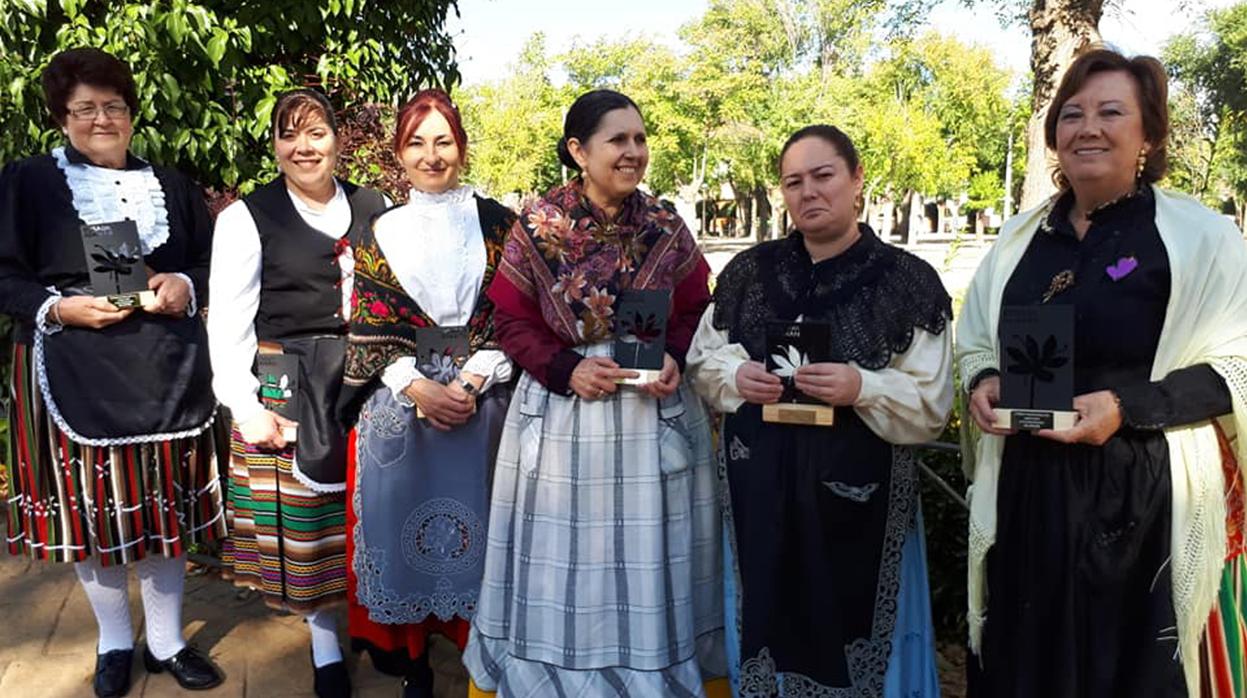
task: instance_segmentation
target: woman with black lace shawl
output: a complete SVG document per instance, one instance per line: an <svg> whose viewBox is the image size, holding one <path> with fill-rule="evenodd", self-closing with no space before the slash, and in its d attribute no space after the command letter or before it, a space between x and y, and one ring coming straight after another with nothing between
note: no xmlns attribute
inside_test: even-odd
<svg viewBox="0 0 1247 698"><path fill-rule="evenodd" d="M904 445L923 442L940 434L952 406L950 302L933 268L915 256L885 243L855 217L864 176L853 143L835 127L816 125L794 132L780 153L781 188L796 229L785 239L763 243L736 256L719 276L712 305L707 309L688 355L688 369L696 390L725 416L720 441L726 490L724 509L729 545L725 575L729 607L737 610L727 646L735 693L740 696L828 695L842 690L865 696L938 696L915 461ZM761 405L778 402L786 386L764 367L768 321L826 322L831 328L830 362L802 364L795 372L791 387L836 408L833 427L764 423Z"/></svg>

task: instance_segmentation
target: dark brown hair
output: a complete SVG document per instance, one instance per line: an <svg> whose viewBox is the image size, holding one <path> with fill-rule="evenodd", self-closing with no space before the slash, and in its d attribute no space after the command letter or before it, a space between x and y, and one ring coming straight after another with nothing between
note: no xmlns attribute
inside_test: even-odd
<svg viewBox="0 0 1247 698"><path fill-rule="evenodd" d="M282 128L297 128L310 118L318 117L323 119L333 133L337 134L337 123L332 105L322 93L310 88L300 88L280 94L275 104L271 116L271 129L273 136L277 138Z"/></svg>
<svg viewBox="0 0 1247 698"><path fill-rule="evenodd" d="M131 71L125 63L108 53L96 48L83 47L62 51L53 57L43 72L41 78L47 108L58 125L64 125L68 112L68 101L71 94L78 85L84 84L101 89L110 89L118 93L127 105L132 116L138 112L137 92Z"/></svg>
<svg viewBox="0 0 1247 698"><path fill-rule="evenodd" d="M777 170L782 176L782 162L785 154L795 143L806 138L813 137L819 138L830 144L845 161L851 174L856 172L860 163L859 155L851 139L842 131L834 126L823 124L816 124L804 127L793 133L785 142L781 150L777 163Z"/></svg>
<svg viewBox="0 0 1247 698"><path fill-rule="evenodd" d="M467 158L468 138L463 126L459 111L447 94L439 89L424 89L402 107L398 114L393 147L395 153L400 154L407 146L413 135L431 111L436 110L447 120L454 140L459 149L461 161L465 163Z"/></svg>
<svg viewBox="0 0 1247 698"><path fill-rule="evenodd" d="M1169 129L1169 120L1167 96L1167 77L1163 65L1155 58L1148 56L1127 57L1117 51L1103 47L1095 47L1079 55L1068 68L1049 107L1044 123L1045 143L1050 150L1056 151L1056 132L1062 106L1083 88L1093 75L1106 72L1124 72L1132 78L1139 105L1145 139L1149 145L1144 167L1139 177L1142 183L1149 184L1162 179L1167 169L1167 144ZM1053 182L1062 190L1070 185L1058 167L1053 173Z"/></svg>
<svg viewBox="0 0 1247 698"><path fill-rule="evenodd" d="M556 148L561 163L569 169L578 172L582 169L569 152L568 140L576 138L583 146L598 129L604 116L614 110L631 108L641 115L641 110L631 98L614 90L598 89L580 95L572 104L565 117L563 135L558 142Z"/></svg>

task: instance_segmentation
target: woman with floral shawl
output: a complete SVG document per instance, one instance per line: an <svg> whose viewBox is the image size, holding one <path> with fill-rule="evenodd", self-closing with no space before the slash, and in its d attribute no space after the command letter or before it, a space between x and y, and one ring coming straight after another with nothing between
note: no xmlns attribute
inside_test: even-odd
<svg viewBox="0 0 1247 698"><path fill-rule="evenodd" d="M488 292L496 305L494 321L501 347L524 370L508 413L496 467L481 598L464 659L477 688L507 696L701 696L705 679L724 676L718 525L708 419L699 399L680 381L681 363L708 297L708 267L687 227L670 206L637 189L648 161L644 124L632 99L604 89L580 96L568 112L560 159L582 175L527 207L509 235L499 273ZM617 380L635 376L610 358L617 296L633 288L671 291L663 370L657 380L639 387L619 386Z"/></svg>

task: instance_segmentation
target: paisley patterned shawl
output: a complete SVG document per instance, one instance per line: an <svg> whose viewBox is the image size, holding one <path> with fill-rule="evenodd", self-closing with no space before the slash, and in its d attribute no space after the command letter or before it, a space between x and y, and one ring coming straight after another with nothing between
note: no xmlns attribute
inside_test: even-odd
<svg viewBox="0 0 1247 698"><path fill-rule="evenodd" d="M523 294L537 301L548 326L567 344L573 346L606 340L614 335L614 307L620 291L630 289L674 289L703 259L693 236L672 205L638 189L626 198L614 222L584 195L582 180L575 179L527 206L509 233L498 271Z"/></svg>
<svg viewBox="0 0 1247 698"><path fill-rule="evenodd" d="M384 369L398 357L413 355L416 351L416 329L435 325L432 319L403 289L375 238L375 219L353 243L355 273L344 380L348 389L357 388L352 393L368 392L357 390L378 379ZM507 231L515 220L515 214L498 202L478 196L476 200L486 253L486 267L468 326L470 350L497 349L492 322L493 302L484 294L499 266Z"/></svg>

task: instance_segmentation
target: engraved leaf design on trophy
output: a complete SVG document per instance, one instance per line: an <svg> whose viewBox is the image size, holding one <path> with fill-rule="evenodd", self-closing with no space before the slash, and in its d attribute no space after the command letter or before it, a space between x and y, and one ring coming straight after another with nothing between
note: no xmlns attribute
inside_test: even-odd
<svg viewBox="0 0 1247 698"><path fill-rule="evenodd" d="M90 258L96 265L92 271L106 273L111 276L115 287L115 293L121 294L120 277L132 274L134 266L140 261L141 257L138 250L131 250L128 244L124 242L113 249L97 244L93 246L100 251L90 253Z"/></svg>
<svg viewBox="0 0 1247 698"><path fill-rule="evenodd" d="M772 354L771 358L776 366L774 373L782 378L789 379L793 378L797 369L809 363L807 356L796 347L791 345L782 346L780 352Z"/></svg>
<svg viewBox="0 0 1247 698"><path fill-rule="evenodd" d="M1036 381L1047 383L1053 381L1055 377L1053 370L1065 366L1068 362L1067 347L1059 347L1055 336L1049 335L1041 347L1035 338L1031 336L1022 337L1014 334L1014 343L1005 348L1011 362L1007 369L1011 373L1028 376L1029 398L1028 406L1034 406Z"/></svg>
<svg viewBox="0 0 1247 698"><path fill-rule="evenodd" d="M643 313L635 310L631 315L621 319L624 331L618 338L620 342L633 345L634 347L633 365L636 365L640 353L643 348L648 348L650 344L662 336L662 329L659 325L657 317L652 313Z"/></svg>
<svg viewBox="0 0 1247 698"><path fill-rule="evenodd" d="M789 401L795 399L796 390L795 383L795 373L800 367L810 363L808 355L797 347L792 345L780 345L777 352L771 354L770 359L776 365L772 372L781 378L783 386L782 401Z"/></svg>

